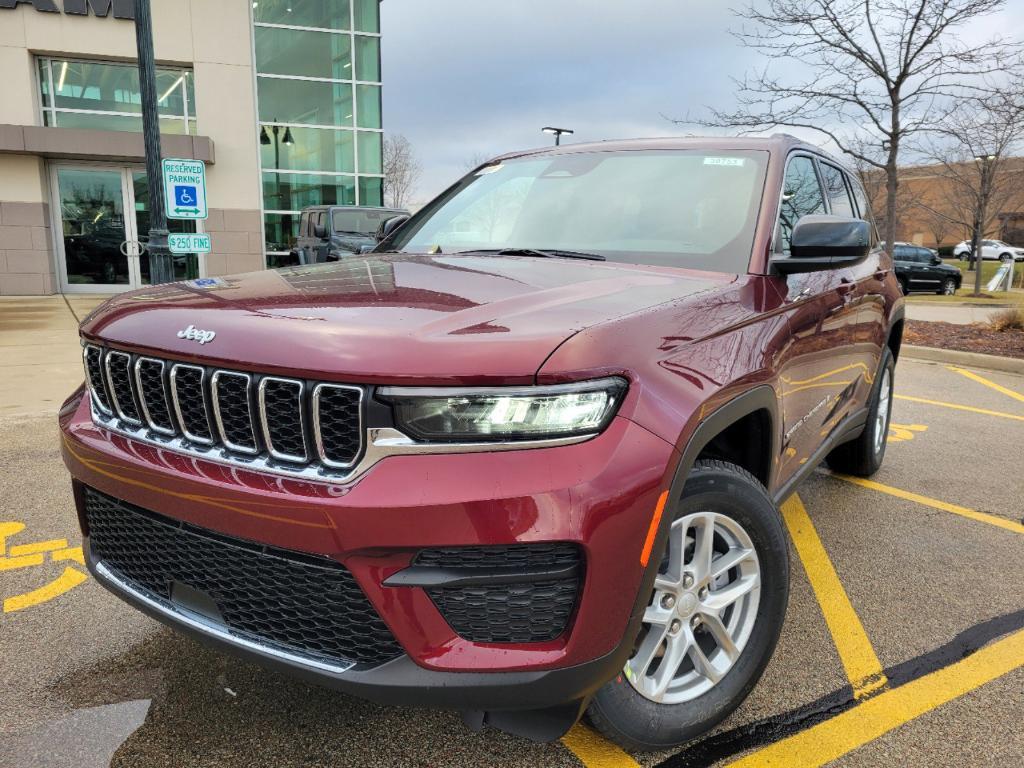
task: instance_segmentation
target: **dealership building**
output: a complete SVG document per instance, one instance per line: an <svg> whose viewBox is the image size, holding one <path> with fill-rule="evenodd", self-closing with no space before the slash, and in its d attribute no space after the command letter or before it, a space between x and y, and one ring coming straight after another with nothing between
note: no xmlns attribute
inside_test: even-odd
<svg viewBox="0 0 1024 768"><path fill-rule="evenodd" d="M221 275L275 266L287 255L303 207L317 204L382 205L382 140L379 0L151 0L163 156L205 161L209 218L199 221L171 221L170 231L210 233L213 252L175 258L178 279ZM132 0L0 0L0 295L118 292L148 283L149 259L141 243L148 234L149 218Z"/></svg>

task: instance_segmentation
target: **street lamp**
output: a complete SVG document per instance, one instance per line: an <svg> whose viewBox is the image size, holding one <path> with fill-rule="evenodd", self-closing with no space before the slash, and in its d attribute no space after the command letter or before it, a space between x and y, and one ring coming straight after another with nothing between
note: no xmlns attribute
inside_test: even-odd
<svg viewBox="0 0 1024 768"><path fill-rule="evenodd" d="M264 146L268 146L273 142L275 159L274 166L275 171L280 169L280 143L289 146L294 145L294 139L290 131L290 127L286 127L284 133L283 137L279 139L280 126L276 125L271 125L271 133L274 135L272 140L266 130L266 126L261 126L260 135L260 144ZM282 203L280 191L280 179L279 175L275 174L275 183L276 195L278 203Z"/></svg>
<svg viewBox="0 0 1024 768"><path fill-rule="evenodd" d="M572 135L575 131L568 129L548 126L541 129L543 133L551 134L555 136L555 145L560 146L560 139L561 135L566 134Z"/></svg>
<svg viewBox="0 0 1024 768"><path fill-rule="evenodd" d="M172 257L168 244L168 234L161 166L161 143L159 129L151 16L149 0L134 0L136 35L140 89L140 96L145 154L147 183L149 190L150 212L150 226L147 247L149 255L151 285L173 282L174 274Z"/></svg>

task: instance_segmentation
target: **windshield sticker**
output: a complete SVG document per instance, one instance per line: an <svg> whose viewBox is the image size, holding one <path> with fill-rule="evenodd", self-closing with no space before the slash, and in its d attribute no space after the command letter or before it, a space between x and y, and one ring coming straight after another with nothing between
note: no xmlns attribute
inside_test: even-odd
<svg viewBox="0 0 1024 768"><path fill-rule="evenodd" d="M709 165L733 167L743 167L745 160L744 158L727 157L705 157L703 161L703 165Z"/></svg>

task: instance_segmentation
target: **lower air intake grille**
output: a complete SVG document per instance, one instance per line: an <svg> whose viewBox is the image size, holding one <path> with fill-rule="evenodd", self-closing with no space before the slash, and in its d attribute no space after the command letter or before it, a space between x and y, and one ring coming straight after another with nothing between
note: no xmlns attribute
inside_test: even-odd
<svg viewBox="0 0 1024 768"><path fill-rule="evenodd" d="M328 661L353 661L367 665L379 665L404 653L347 569L331 560L273 548L228 537L160 516L85 488L85 511L92 555L137 589L164 601L170 600L170 585L176 581L209 595L219 610L228 631L240 637Z"/></svg>
<svg viewBox="0 0 1024 768"><path fill-rule="evenodd" d="M458 635L473 642L506 643L528 643L554 640L566 630L577 601L582 575L580 549L569 543L553 543L484 547L444 548L420 551L413 565L453 569L514 571L526 578L530 572L575 567L575 575L568 578L537 581L515 581L516 576L510 576L507 582L483 585L429 588L427 592L444 618Z"/></svg>

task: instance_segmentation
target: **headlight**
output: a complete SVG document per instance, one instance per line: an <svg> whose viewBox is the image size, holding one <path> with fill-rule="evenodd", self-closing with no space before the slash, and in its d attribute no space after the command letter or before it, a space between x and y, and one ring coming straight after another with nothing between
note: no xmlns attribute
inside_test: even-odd
<svg viewBox="0 0 1024 768"><path fill-rule="evenodd" d="M487 441L534 440L595 434L603 430L613 417L627 388L627 382L622 378L612 377L564 385L497 388L444 388L388 387L378 390L378 396L392 404L398 428L417 439L429 441Z"/></svg>

